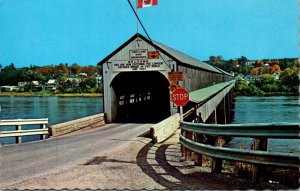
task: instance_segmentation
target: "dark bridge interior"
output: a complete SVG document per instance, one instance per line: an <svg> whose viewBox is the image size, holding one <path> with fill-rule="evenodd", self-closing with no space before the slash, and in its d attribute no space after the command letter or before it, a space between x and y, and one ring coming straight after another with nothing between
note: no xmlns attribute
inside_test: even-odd
<svg viewBox="0 0 300 191"><path fill-rule="evenodd" d="M149 123L155 123L160 121L170 116L170 99L168 85L169 87L169 82L161 73L157 72L124 72L117 75L113 80L111 84L112 87L115 92L117 100L117 122L126 122Z"/></svg>

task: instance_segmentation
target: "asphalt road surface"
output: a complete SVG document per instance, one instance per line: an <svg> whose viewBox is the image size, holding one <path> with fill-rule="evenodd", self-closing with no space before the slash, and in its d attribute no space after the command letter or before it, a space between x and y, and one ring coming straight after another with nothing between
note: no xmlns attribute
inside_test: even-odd
<svg viewBox="0 0 300 191"><path fill-rule="evenodd" d="M0 147L0 188L6 185L25 179L48 172L52 170L63 168L72 165L78 165L83 164L97 155L113 149L124 144L149 130L149 129L152 124L111 124L104 127L60 137L56 138L52 138L41 141L19 144L21 145L9 145Z"/></svg>

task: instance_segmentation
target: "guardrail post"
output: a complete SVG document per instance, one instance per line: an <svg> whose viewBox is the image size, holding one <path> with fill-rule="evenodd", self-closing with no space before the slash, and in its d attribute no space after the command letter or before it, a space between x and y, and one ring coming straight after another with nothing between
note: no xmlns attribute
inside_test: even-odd
<svg viewBox="0 0 300 191"><path fill-rule="evenodd" d="M16 143L18 144L22 143L22 136L17 136L16 139ZM21 131L21 127L22 129L21 125L17 125L16 128L17 131Z"/></svg>
<svg viewBox="0 0 300 191"><path fill-rule="evenodd" d="M202 166L202 155L198 153L195 153L194 165L197 166ZM195 134L195 141L201 143L203 143L203 140L202 135L198 134Z"/></svg>
<svg viewBox="0 0 300 191"><path fill-rule="evenodd" d="M253 165L252 176L252 181L255 182L260 182L263 177L262 174L263 171L264 173L265 167L266 166L260 165ZM267 151L267 147L268 139L266 138L256 138L254 141L253 149L256 150L258 150Z"/></svg>
<svg viewBox="0 0 300 191"><path fill-rule="evenodd" d="M187 160L191 160L192 151L190 149L186 148L185 149L186 153L185 158ZM191 140L192 140L192 132L184 132L186 133L186 137Z"/></svg>
<svg viewBox="0 0 300 191"><path fill-rule="evenodd" d="M182 157L184 157L185 160L190 160L192 158L191 154L192 156L192 151L185 147L181 145L181 149ZM188 132L188 131L181 130L181 134L185 137L191 140L192 140L192 132Z"/></svg>
<svg viewBox="0 0 300 191"><path fill-rule="evenodd" d="M46 134L42 134L40 138L43 140L46 139ZM41 129L46 129L46 124L41 124Z"/></svg>
<svg viewBox="0 0 300 191"><path fill-rule="evenodd" d="M186 161L186 156L187 152L186 154L186 149L181 143L181 156L185 158ZM181 135L185 137L186 137L186 131L181 129Z"/></svg>
<svg viewBox="0 0 300 191"><path fill-rule="evenodd" d="M212 165L212 173L221 173L222 171L222 159L218 158L213 158ZM215 145L216 146L221 147L225 144L222 143L224 142L222 137L219 136L216 140Z"/></svg>

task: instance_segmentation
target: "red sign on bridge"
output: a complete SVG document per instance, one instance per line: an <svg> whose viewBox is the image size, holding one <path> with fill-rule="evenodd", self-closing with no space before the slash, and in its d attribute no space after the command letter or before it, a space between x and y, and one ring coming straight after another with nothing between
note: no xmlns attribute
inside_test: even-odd
<svg viewBox="0 0 300 191"><path fill-rule="evenodd" d="M173 91L172 96L172 101L178 106L184 106L188 103L189 99L189 93L184 89L177 89Z"/></svg>

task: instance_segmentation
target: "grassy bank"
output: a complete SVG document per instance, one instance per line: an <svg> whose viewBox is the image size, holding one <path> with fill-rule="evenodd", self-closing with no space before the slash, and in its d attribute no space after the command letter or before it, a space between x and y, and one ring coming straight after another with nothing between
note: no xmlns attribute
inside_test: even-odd
<svg viewBox="0 0 300 191"><path fill-rule="evenodd" d="M66 97L100 97L104 95L101 93L71 93L59 94L55 94L48 92L2 92L1 91L0 96L8 96L25 97L40 97L49 96Z"/></svg>

